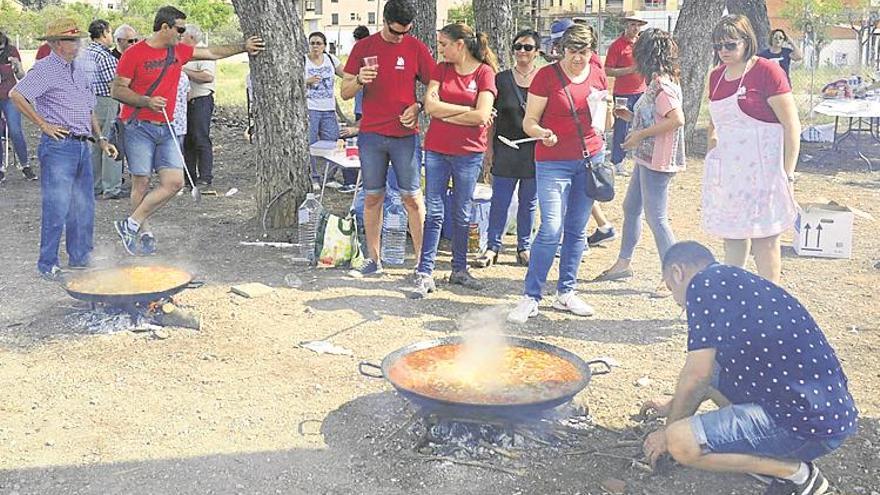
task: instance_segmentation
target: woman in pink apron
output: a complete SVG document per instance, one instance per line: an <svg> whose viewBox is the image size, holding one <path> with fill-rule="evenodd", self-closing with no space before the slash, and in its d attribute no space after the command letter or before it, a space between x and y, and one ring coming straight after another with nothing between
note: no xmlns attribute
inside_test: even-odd
<svg viewBox="0 0 880 495"><path fill-rule="evenodd" d="M746 17L730 14L722 18L712 32L713 46L722 64L710 74L709 97L710 120L702 202L702 226L706 232L724 239L726 264L744 267L751 248L760 275L774 282L779 282L781 267L780 235L793 225L797 212L790 180L798 160L800 126L794 101L786 75L779 65L755 55L757 44L754 32Z"/></svg>

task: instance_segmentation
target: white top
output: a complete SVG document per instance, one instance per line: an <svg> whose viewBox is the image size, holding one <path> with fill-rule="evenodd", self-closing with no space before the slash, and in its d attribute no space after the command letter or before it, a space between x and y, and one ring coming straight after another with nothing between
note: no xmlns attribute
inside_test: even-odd
<svg viewBox="0 0 880 495"><path fill-rule="evenodd" d="M198 83L190 80L191 84L190 98L193 98L207 96L211 94L215 91L215 82L205 83ZM212 61L196 60L198 61L191 61L184 65L184 68L195 71L205 71L216 77L216 62Z"/></svg>
<svg viewBox="0 0 880 495"><path fill-rule="evenodd" d="M307 79L313 76L320 76L320 81L314 85L307 85L306 92L308 110L325 111L335 111L335 98L334 93L335 71L340 62L334 56L324 53L322 64L316 65L310 60L308 56L305 56L305 78Z"/></svg>

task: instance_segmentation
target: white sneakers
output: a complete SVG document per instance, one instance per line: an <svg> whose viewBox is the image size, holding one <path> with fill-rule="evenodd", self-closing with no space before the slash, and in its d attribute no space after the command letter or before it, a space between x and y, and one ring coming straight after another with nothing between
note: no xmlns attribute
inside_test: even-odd
<svg viewBox="0 0 880 495"><path fill-rule="evenodd" d="M538 301L529 296L523 296L523 297L513 310L508 314L507 319L509 322L516 323L525 323L528 318L538 315Z"/></svg>
<svg viewBox="0 0 880 495"><path fill-rule="evenodd" d="M594 309L582 299L578 297L574 291L571 291L564 294L557 293L555 300L552 305L554 309L570 312L578 316L592 316L594 313Z"/></svg>
<svg viewBox="0 0 880 495"><path fill-rule="evenodd" d="M594 315L594 309L576 294L573 290L564 294L557 294L552 306L555 309L572 313L578 316L583 316L585 317ZM538 315L538 301L529 296L524 296L513 310L506 316L508 321L514 323L525 323L529 318Z"/></svg>

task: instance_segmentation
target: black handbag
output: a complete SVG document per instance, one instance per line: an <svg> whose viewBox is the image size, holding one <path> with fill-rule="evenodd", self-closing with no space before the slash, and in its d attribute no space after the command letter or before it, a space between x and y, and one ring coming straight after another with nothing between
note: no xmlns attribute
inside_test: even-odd
<svg viewBox="0 0 880 495"><path fill-rule="evenodd" d="M588 196L597 201L606 202L613 200L615 195L614 184L614 168L604 163L600 164L593 164L589 153L585 146L585 134L578 116L574 102L561 69L557 63L554 68L563 89L568 99L570 111L575 123L578 132L580 145L583 154L584 164L587 170L586 191Z"/></svg>
<svg viewBox="0 0 880 495"><path fill-rule="evenodd" d="M125 153L125 125L134 121L141 108L138 106L129 118L124 121L119 117L115 119L107 136L108 142L118 149L119 152L115 161L124 161ZM174 47L167 48L167 55L162 70L157 78L148 88L144 96L150 97L158 86L165 75L169 67L173 64L175 57Z"/></svg>

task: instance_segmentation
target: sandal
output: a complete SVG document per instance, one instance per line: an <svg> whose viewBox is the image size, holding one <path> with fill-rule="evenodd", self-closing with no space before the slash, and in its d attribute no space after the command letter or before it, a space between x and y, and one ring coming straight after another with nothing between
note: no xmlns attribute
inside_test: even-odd
<svg viewBox="0 0 880 495"><path fill-rule="evenodd" d="M472 266L475 268L487 268L497 263L498 257L498 253L491 250L492 249L486 249L478 258L473 261Z"/></svg>
<svg viewBox="0 0 880 495"><path fill-rule="evenodd" d="M516 257L516 261L518 265L523 266L529 266L530 254L529 250L522 250L517 252Z"/></svg>
<svg viewBox="0 0 880 495"><path fill-rule="evenodd" d="M633 277L633 271L630 269L627 269L619 271L613 272L609 270L604 271L598 276L592 280L592 282L615 281L626 279Z"/></svg>

